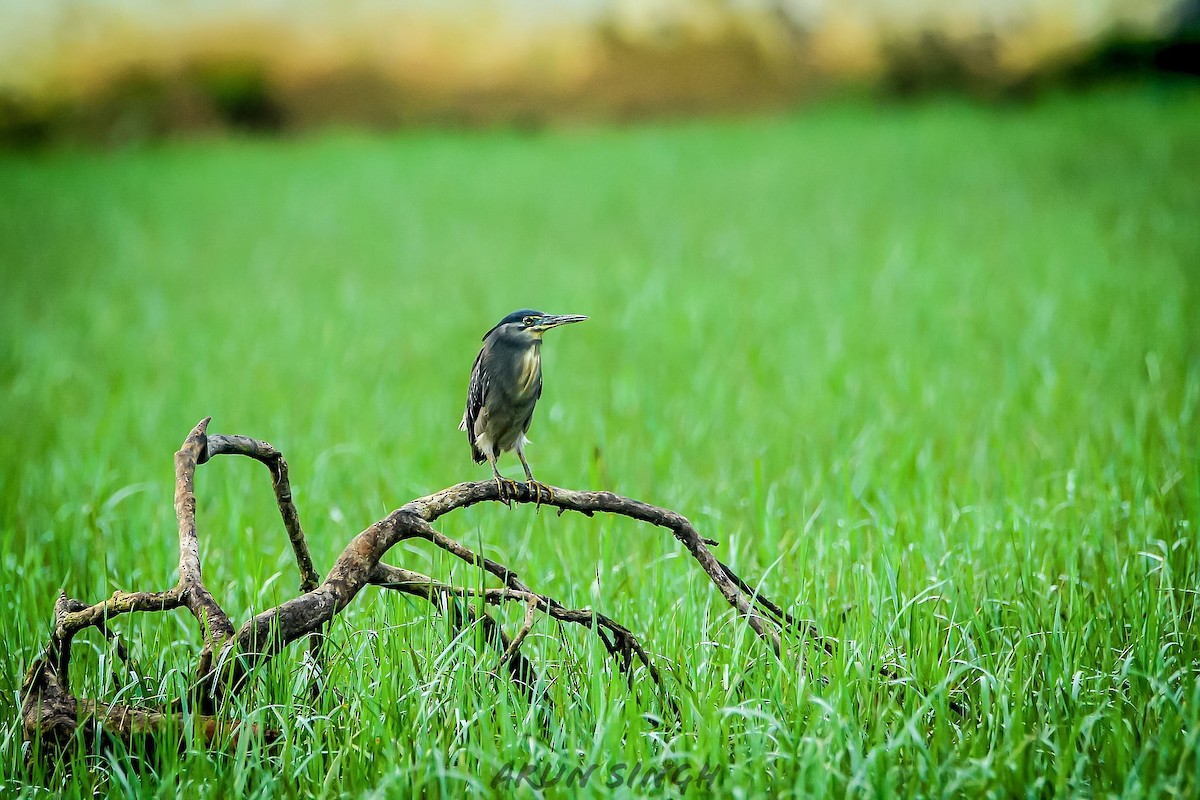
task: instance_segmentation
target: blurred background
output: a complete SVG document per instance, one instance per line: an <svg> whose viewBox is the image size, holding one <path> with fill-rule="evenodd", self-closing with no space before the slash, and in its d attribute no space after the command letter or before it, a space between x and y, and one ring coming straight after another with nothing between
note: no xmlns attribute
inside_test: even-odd
<svg viewBox="0 0 1200 800"><path fill-rule="evenodd" d="M292 130L330 123L388 128L409 124L523 126L785 108L837 91L876 91L897 96L947 88L989 98L1023 97L1044 88L1139 72L1198 72L1199 0L775 0L561 0L472 0L461 2L354 0L338 3L267 0L184 0L168 3L131 0L0 0L0 138L23 143L61 138L121 142L169 133L239 129Z"/></svg>
<svg viewBox="0 0 1200 800"><path fill-rule="evenodd" d="M0 776L18 774L27 761L14 706L61 589L84 600L167 585L177 562L171 455L199 418L213 416L212 431L264 437L283 450L319 571L328 567L350 537L410 498L490 473L472 462L458 424L480 335L514 308L588 314L590 321L546 336L546 387L530 437L534 474L553 485L612 490L679 510L757 587L847 646L817 682L760 658L746 675L744 630L671 539L625 521L478 506L444 520L443 531L506 563L569 606L599 608L636 631L687 700L683 732L665 746L654 700L627 702L597 643L540 626L525 645L551 677L565 728L550 751L665 760L673 750L728 767L729 782L754 796L847 796L881 776L930 796L1106 795L1197 796L1200 470L1200 0L463 0L0 0L0 572ZM190 753L177 771L213 797L356 796L386 785L399 796L447 796L530 744L500 684L422 608L368 592L333 627L334 684L347 704L316 706L285 678L258 697L291 725L339 713L357 722L286 737L296 748L274 762ZM295 572L264 470L243 458L205 465L197 479L204 579L236 619L294 596ZM188 616L145 615L123 623L151 690L76 657L80 694L156 703L190 672L199 634ZM463 583L476 574L411 541L391 552L394 563ZM100 796L135 771L114 755L113 777L78 769L75 797ZM157 796L152 777L126 796ZM180 794L166 768L159 797Z"/></svg>

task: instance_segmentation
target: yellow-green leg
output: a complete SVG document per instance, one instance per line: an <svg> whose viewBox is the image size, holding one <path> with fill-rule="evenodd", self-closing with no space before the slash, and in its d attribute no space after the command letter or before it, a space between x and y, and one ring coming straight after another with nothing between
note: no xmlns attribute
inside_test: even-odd
<svg viewBox="0 0 1200 800"><path fill-rule="evenodd" d="M521 449L517 448L517 453L524 469L527 479L528 484L535 497L535 504L540 506L542 499L542 494L545 493L547 500L552 502L554 498L553 491L547 486L535 480L530 467Z"/></svg>
<svg viewBox="0 0 1200 800"><path fill-rule="evenodd" d="M495 459L489 457L489 462L492 468L498 491L499 500L511 508L511 498L515 497L517 493L517 483L501 475L498 470Z"/></svg>

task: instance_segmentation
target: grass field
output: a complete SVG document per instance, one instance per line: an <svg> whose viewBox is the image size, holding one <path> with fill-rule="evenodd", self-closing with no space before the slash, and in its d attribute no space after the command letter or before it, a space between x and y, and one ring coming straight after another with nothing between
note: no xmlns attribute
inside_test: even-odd
<svg viewBox="0 0 1200 800"><path fill-rule="evenodd" d="M607 787L641 770L683 766L745 796L1193 795L1200 791L1200 636L1197 632L1200 392L1200 91L1117 90L994 109L945 100L914 106L830 105L785 118L543 133L333 133L296 139L174 143L124 151L0 155L0 560L0 793L189 797L507 793L505 766L597 766L587 796L655 794L655 784ZM489 672L497 656L474 634L455 638L426 605L368 588L334 626L329 694L310 704L295 649L272 665L233 716L283 726L286 744L265 752L247 735L231 749L154 755L77 747L68 764L28 765L16 709L24 671L46 641L57 591L94 602L119 589L164 589L176 579L171 456L199 418L213 415L212 431L263 437L284 450L319 570L361 529L409 499L459 481L485 478L456 428L479 336L506 312L524 306L591 315L587 323L547 334L546 390L531 432L530 459L539 478L560 486L609 489L678 510L720 543L718 555L840 643L832 656L782 664L751 636L669 534L625 521L479 506L447 519L440 529L507 562L537 589L613 616L643 638L684 710L677 723L641 675L631 692L588 632L540 620L526 646L557 701L550 734L511 686ZM262 467L228 458L201 467L196 479L206 583L236 620L293 596L298 579ZM95 631L76 644L72 681L80 696L154 703L187 684L200 636L184 611L121 619L143 680L127 678ZM478 575L417 545L399 546L390 562L473 585ZM502 617L513 631L524 612L519 604Z"/></svg>

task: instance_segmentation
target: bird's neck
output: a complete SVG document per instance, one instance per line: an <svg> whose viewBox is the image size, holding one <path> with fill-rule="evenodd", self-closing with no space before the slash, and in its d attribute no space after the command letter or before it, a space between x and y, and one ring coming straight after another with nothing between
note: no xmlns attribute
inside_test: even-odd
<svg viewBox="0 0 1200 800"><path fill-rule="evenodd" d="M540 376L540 352L541 342L539 341L524 351L519 358L517 374L518 376L517 387L522 396L532 390Z"/></svg>

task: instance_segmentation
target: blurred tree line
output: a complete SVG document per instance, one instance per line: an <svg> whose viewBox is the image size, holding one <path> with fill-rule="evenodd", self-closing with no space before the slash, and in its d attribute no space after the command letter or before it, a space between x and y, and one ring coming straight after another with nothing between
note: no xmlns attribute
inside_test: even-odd
<svg viewBox="0 0 1200 800"><path fill-rule="evenodd" d="M272 0L182 0L168 4L144 0L0 0L0 140L19 143L66 139L115 143L188 131L301 129L330 122L384 128L415 124L540 126L549 123L782 108L837 91L870 91L893 97L952 90L987 99L1023 98L1052 86L1079 86L1116 77L1200 74L1200 0L588 0L474 0L449 6L428 0L283 3Z"/></svg>

